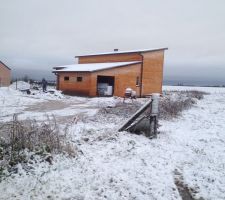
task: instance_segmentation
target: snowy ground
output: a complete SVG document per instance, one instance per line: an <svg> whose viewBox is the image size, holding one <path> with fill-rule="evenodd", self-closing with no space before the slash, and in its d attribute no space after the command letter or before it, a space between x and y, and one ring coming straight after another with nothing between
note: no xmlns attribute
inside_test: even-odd
<svg viewBox="0 0 225 200"><path fill-rule="evenodd" d="M62 120L62 125L76 116L82 116L70 129L71 140L78 147L79 151L77 158L70 158L60 155L54 157L53 166L46 163L41 163L35 166L32 173L26 174L21 168L20 172L0 183L0 199L68 199L81 200L108 199L117 200L134 199L139 200L160 199L182 199L175 183L175 178L187 185L197 199L225 199L225 88L208 88L178 87L166 86L163 90L190 90L197 89L203 91L210 92L210 95L205 95L204 99L197 102L195 106L189 110L185 111L181 117L168 121L160 121L160 133L157 139L150 140L146 137L130 134L126 132L118 133L118 127L124 122L119 118L113 118L109 119L101 118L96 114L99 108L111 105L122 100L118 98L95 98L91 99L78 97L46 97L45 95L33 96L24 95L7 88L0 88L0 123L11 119L13 113L20 113L19 118L24 119L28 117L44 121L47 115L55 114L58 120Z"/></svg>

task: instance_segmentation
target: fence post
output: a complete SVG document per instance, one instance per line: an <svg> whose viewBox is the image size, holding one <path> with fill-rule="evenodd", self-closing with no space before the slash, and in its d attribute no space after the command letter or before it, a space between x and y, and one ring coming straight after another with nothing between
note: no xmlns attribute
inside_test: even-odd
<svg viewBox="0 0 225 200"><path fill-rule="evenodd" d="M152 138L156 137L157 135L157 124L159 109L159 102L160 94L158 93L153 93L152 96L151 112L150 115L150 122L149 137Z"/></svg>

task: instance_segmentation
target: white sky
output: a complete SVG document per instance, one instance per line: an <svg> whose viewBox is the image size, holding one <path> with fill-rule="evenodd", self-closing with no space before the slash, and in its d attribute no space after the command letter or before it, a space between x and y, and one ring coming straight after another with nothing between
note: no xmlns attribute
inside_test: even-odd
<svg viewBox="0 0 225 200"><path fill-rule="evenodd" d="M115 48L122 50L144 49L149 48L168 47L165 58L165 77L182 79L183 78L225 81L225 0L172 0L168 1L164 0L70 0L0 0L0 59L15 71L22 69L26 73L25 69L34 70L36 74L39 71L46 70L50 75L52 67L59 65L74 64L74 55L111 51Z"/></svg>

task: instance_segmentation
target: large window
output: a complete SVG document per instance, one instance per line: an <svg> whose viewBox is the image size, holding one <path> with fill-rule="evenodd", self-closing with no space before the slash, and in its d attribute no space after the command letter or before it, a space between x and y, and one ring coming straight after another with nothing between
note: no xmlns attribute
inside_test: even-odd
<svg viewBox="0 0 225 200"><path fill-rule="evenodd" d="M65 76L64 79L64 81L69 81L69 76Z"/></svg>

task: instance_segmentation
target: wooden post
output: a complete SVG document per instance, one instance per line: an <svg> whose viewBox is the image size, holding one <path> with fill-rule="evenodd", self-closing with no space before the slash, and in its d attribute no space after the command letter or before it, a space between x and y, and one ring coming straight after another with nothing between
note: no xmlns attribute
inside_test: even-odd
<svg viewBox="0 0 225 200"><path fill-rule="evenodd" d="M159 100L160 94L158 93L153 93L152 96L152 102L151 109L150 118L150 122L149 135L147 135L151 138L153 138L157 136L157 124L159 109Z"/></svg>
<svg viewBox="0 0 225 200"><path fill-rule="evenodd" d="M135 113L128 119L129 120L125 122L118 131L124 131L139 117L151 104L152 100L150 100L145 104Z"/></svg>
<svg viewBox="0 0 225 200"><path fill-rule="evenodd" d="M160 94L156 93L154 93L151 95L151 99L145 104L135 113L123 124L119 130L120 131L130 131L132 129L144 119L146 118L149 119L149 129L146 129L149 131L145 131L146 136L150 138L155 138L157 135L157 129L158 123L157 125L158 120L159 106L159 102ZM148 108L150 111L147 115L147 113L144 114L144 113ZM144 115L145 116L141 116L143 113Z"/></svg>

